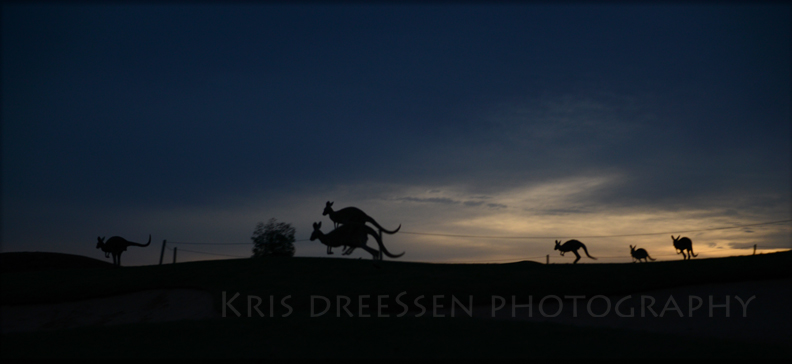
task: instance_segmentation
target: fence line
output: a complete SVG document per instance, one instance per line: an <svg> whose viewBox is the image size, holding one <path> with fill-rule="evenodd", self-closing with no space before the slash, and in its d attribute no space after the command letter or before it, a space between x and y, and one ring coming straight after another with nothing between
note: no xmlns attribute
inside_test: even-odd
<svg viewBox="0 0 792 364"><path fill-rule="evenodd" d="M251 245L251 243L205 243L185 242L181 242L169 241L168 244L172 244L193 245Z"/></svg>
<svg viewBox="0 0 792 364"><path fill-rule="evenodd" d="M792 219L724 227L680 231L649 233L584 236L580 236L574 237L580 239L607 238L676 234L705 231L710 231L732 229L769 225L792 222ZM475 235L447 234L402 231L403 234L435 236L466 238L493 239L558 239L558 236L553 237L525 236L497 236ZM517 262L527 260L534 260L549 259L549 255L548 256L532 257L477 261L471 263L502 262ZM245 245L249 246L253 243L207 243L185 242L168 242L168 244L189 245ZM200 254L231 257L236 258L250 258L241 256L219 253L215 253L183 249L182 247L181 251ZM603 256L599 257L613 259L614 258L623 259L632 258L627 254L618 256ZM719 251L721 249L711 249L698 252L703 253L715 251ZM655 256L658 257L665 257L679 255L665 254ZM294 242L303 242L308 241L311 239L299 239ZM167 247L173 252L174 248ZM465 262L454 262L456 263L465 264ZM556 260L560 257L552 257Z"/></svg>
<svg viewBox="0 0 792 364"><path fill-rule="evenodd" d="M253 243L205 243L187 242L183 242L169 241L168 244L172 244L191 245L250 245ZM309 239L298 239L300 240L295 240L295 242L309 241Z"/></svg>
<svg viewBox="0 0 792 364"><path fill-rule="evenodd" d="M250 258L248 257L233 255L218 253L205 252L192 250L184 249L183 248L178 250L180 252L186 251L187 252L202 254L209 255L224 256L238 258ZM166 248L172 251L175 249L173 248Z"/></svg>
<svg viewBox="0 0 792 364"><path fill-rule="evenodd" d="M529 260L560 259L564 259L566 257L545 255L546 256L525 257L504 259L482 260L471 262L434 262L432 263L453 264L473 264L497 262L519 262ZM251 256L241 256L218 253L205 252L186 249L183 248L178 250L194 253L209 255L222 256L245 259ZM632 259L632 256L626 255L610 256L598 256L598 258L615 259ZM656 255L653 257L675 257L680 254L661 254L660 255ZM707 250L699 251L699 254L710 252L718 251L721 249L711 249ZM173 253L174 248L168 248Z"/></svg>

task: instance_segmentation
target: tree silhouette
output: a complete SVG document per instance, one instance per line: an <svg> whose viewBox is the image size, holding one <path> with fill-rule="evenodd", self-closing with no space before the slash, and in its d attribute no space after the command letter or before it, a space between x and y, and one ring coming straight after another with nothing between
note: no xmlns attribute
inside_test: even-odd
<svg viewBox="0 0 792 364"><path fill-rule="evenodd" d="M295 230L289 223L277 222L275 218L271 218L266 224L259 222L256 227L251 238L254 244L253 253L253 257L276 256L291 257L295 254L294 240Z"/></svg>

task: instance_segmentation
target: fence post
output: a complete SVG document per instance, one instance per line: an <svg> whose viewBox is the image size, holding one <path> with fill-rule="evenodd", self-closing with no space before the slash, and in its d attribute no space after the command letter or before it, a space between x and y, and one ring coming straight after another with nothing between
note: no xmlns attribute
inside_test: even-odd
<svg viewBox="0 0 792 364"><path fill-rule="evenodd" d="M756 252L757 244L754 244L753 256L754 254L755 256Z"/></svg>
<svg viewBox="0 0 792 364"><path fill-rule="evenodd" d="M166 240L163 240L161 251L160 259L159 261L159 265L162 265L164 254L165 249L166 245Z"/></svg>
<svg viewBox="0 0 792 364"><path fill-rule="evenodd" d="M547 263L545 263L549 265L549 253L547 256Z"/></svg>
<svg viewBox="0 0 792 364"><path fill-rule="evenodd" d="M173 252L173 264L177 263L176 262L177 251L177 247L174 247Z"/></svg>

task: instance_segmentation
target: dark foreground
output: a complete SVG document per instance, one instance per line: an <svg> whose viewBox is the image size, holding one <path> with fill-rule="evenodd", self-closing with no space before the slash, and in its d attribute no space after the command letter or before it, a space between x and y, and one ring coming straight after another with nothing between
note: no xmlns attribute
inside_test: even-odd
<svg viewBox="0 0 792 364"><path fill-rule="evenodd" d="M788 279L792 252L756 256L644 264L545 265L530 263L475 265L448 265L307 258L280 260L234 260L113 269L98 267L2 273L3 307L84 300L152 289L189 288L209 292L217 317L210 319L104 325L3 334L2 339L2 358L39 357L193 357L197 358L346 357L364 358L433 357L483 358L504 357L542 358L585 357L727 357L756 358L789 357L792 346L788 341L714 338L692 332L664 333L641 330L641 326L659 324L656 316L631 318L631 329L578 325L578 320L593 319L560 314L567 321L507 319L512 295L518 304L526 304L531 296L535 316L539 316L539 300L554 295L563 299L565 310L570 308L568 296L616 297L688 287L718 285L718 291L699 288L693 293L704 300L704 306L694 314L705 325L707 295L716 295L715 304L722 304L729 294L731 317L720 317L720 322L728 324L742 311L727 283L736 282L750 290L753 282ZM675 300L676 310L662 295L653 310L672 316L689 314L688 294ZM775 323L773 315L765 313L753 319L784 330L778 334L789 336L789 322ZM498 312L499 320L490 316L494 296L503 297L507 305ZM769 307L765 291L759 291L750 308ZM724 316L727 309L715 307L714 312ZM471 318L464 308L476 306ZM595 315L603 310L598 306L593 308ZM556 312L552 306L543 307L549 312ZM332 305L323 314L326 301ZM518 309L525 317L525 307ZM745 321L733 320L737 326ZM586 301L581 300L581 313Z"/></svg>
<svg viewBox="0 0 792 364"><path fill-rule="evenodd" d="M594 357L639 358L687 357L758 358L790 357L788 346L749 343L724 340L685 338L672 335L641 333L623 330L583 328L556 324L453 318L442 319L422 318L374 319L301 318L286 318L218 320L128 325L9 335L3 337L3 357L85 357L108 358L132 357L219 358L313 358L336 357L367 358L429 357L482 358L505 357L540 358L589 358Z"/></svg>

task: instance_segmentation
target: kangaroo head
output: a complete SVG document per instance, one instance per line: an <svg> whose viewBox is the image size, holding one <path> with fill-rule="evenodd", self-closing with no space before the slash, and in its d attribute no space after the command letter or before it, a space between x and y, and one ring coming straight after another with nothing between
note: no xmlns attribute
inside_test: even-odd
<svg viewBox="0 0 792 364"><path fill-rule="evenodd" d="M554 251L555 250L559 250L560 245L560 241L556 240L555 243Z"/></svg>
<svg viewBox="0 0 792 364"><path fill-rule="evenodd" d="M98 240L96 248L98 249L101 248L104 244L104 237L97 237Z"/></svg>
<svg viewBox="0 0 792 364"><path fill-rule="evenodd" d="M333 202L327 201L326 204L326 206L323 212L323 216L328 215L328 214L333 212L332 208Z"/></svg>
<svg viewBox="0 0 792 364"><path fill-rule="evenodd" d="M674 243L678 242L679 238L680 240L681 235L675 238L674 239L673 234L671 237Z"/></svg>
<svg viewBox="0 0 792 364"><path fill-rule="evenodd" d="M314 229L309 240L312 241L316 240L322 234L320 229L321 227L321 222L317 223L313 223L313 229Z"/></svg>
<svg viewBox="0 0 792 364"><path fill-rule="evenodd" d="M631 253L634 253L635 251L635 247L631 245L630 244Z"/></svg>

